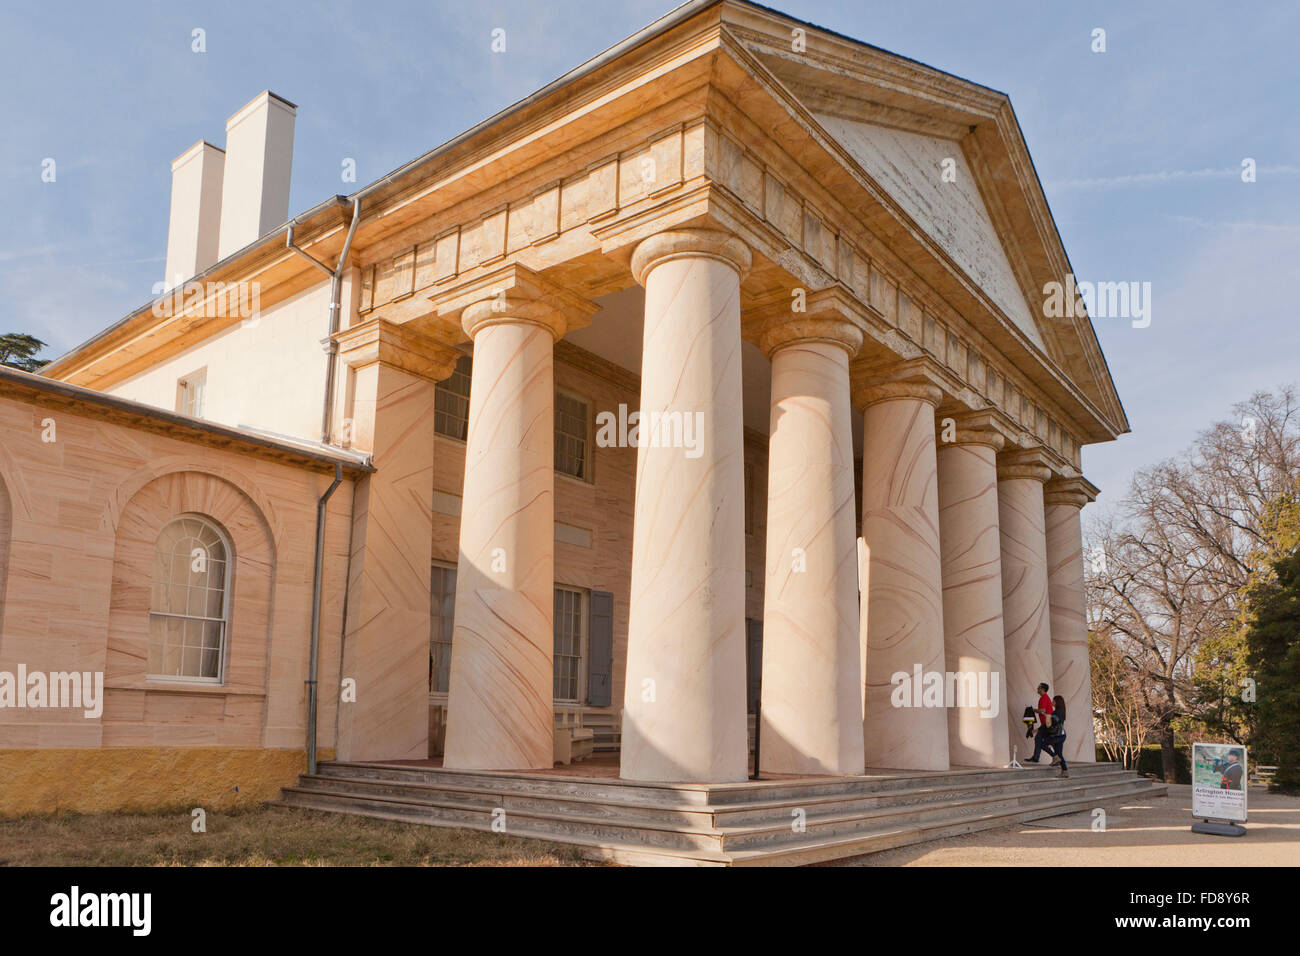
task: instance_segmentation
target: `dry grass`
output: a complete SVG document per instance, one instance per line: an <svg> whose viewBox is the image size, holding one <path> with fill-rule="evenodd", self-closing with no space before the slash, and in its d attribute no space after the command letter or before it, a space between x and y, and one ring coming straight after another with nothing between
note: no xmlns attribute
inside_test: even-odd
<svg viewBox="0 0 1300 956"><path fill-rule="evenodd" d="M193 833L190 808L149 813L67 814L0 819L0 866L579 866L592 864L579 859L573 847L485 832L442 828L307 810L267 806L206 814L206 833Z"/></svg>

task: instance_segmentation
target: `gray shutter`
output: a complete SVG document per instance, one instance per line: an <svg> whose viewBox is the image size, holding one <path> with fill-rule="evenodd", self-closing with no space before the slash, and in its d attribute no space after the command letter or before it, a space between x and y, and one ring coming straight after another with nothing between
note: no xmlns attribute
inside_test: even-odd
<svg viewBox="0 0 1300 956"><path fill-rule="evenodd" d="M760 692L762 668L762 620L747 619L746 663L747 667L747 713L757 714Z"/></svg>
<svg viewBox="0 0 1300 956"><path fill-rule="evenodd" d="M589 598L587 703L592 706L609 706L611 702L613 651L613 596L611 592L591 591Z"/></svg>

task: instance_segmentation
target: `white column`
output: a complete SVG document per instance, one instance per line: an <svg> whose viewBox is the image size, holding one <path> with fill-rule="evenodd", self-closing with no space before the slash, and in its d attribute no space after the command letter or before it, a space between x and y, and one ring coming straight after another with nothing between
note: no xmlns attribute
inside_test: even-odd
<svg viewBox="0 0 1300 956"><path fill-rule="evenodd" d="M749 249L735 237L717 231L691 230L662 233L640 243L632 258L633 274L646 287L641 398L626 684L621 743L621 776L633 780L712 782L744 781L748 774L745 677L743 441L739 281L751 263Z"/></svg>
<svg viewBox="0 0 1300 956"><path fill-rule="evenodd" d="M343 415L352 421L352 446L373 453L376 471L359 482L356 489L347 617L343 650L343 676L356 681L356 700L339 706L337 755L342 760L421 759L427 756L428 703L427 666L430 603L428 566L431 560L434 439L432 423L435 383L453 372L457 352L402 327L375 318L339 334L340 358L353 372L350 404Z"/></svg>
<svg viewBox="0 0 1300 956"><path fill-rule="evenodd" d="M1038 703L1038 683L1053 684L1052 648L1048 594L1046 545L1044 519L1043 486L1051 471L1044 465L1013 455L997 467L1003 602L1007 677L1008 728L1022 755L1030 744L1021 721L1024 708Z"/></svg>
<svg viewBox="0 0 1300 956"><path fill-rule="evenodd" d="M947 670L964 675L971 675L977 690L985 694L991 706L969 701L949 710L949 756L952 766L998 767L1006 764L1010 755L1007 712L996 458L1003 437L991 431L957 430L950 441L940 441L937 456L943 591L943 613Z"/></svg>
<svg viewBox="0 0 1300 956"><path fill-rule="evenodd" d="M862 599L866 663L864 736L867 767L944 771L949 768L948 715L943 702L924 695L916 675L942 674L946 671L934 410L943 395L935 386L919 383L893 383L874 386L863 394L864 412L862 527L868 555Z"/></svg>
<svg viewBox="0 0 1300 956"><path fill-rule="evenodd" d="M553 766L554 420L553 344L564 331L564 319L553 306L540 301L521 298L480 302L464 310L462 324L475 343L469 414L444 765L456 769L545 769Z"/></svg>
<svg viewBox="0 0 1300 956"><path fill-rule="evenodd" d="M780 773L859 774L864 769L854 498L854 461L848 361L861 344L861 332L849 321L830 315L794 317L764 334L761 344L772 363L762 677L762 770Z"/></svg>
<svg viewBox="0 0 1300 956"><path fill-rule="evenodd" d="M1092 705L1082 550L1081 509L1091 500L1096 491L1082 478L1053 480L1045 486L1044 497L1052 653L1055 689L1066 701L1067 710L1065 754L1068 761L1093 762L1096 758Z"/></svg>

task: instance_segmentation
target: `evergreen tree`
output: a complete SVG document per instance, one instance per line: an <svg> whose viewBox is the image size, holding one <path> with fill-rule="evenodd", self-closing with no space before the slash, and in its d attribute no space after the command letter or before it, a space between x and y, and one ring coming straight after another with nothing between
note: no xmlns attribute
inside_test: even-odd
<svg viewBox="0 0 1300 956"><path fill-rule="evenodd" d="M1278 767L1275 784L1285 792L1300 792L1300 549L1275 562L1273 579L1260 584L1250 595L1251 621L1245 632L1247 660L1257 683L1258 721L1254 736L1256 762L1274 762Z"/></svg>
<svg viewBox="0 0 1300 956"><path fill-rule="evenodd" d="M47 363L34 357L48 344L33 336L21 333L0 334L0 365L6 366L29 372L36 372Z"/></svg>

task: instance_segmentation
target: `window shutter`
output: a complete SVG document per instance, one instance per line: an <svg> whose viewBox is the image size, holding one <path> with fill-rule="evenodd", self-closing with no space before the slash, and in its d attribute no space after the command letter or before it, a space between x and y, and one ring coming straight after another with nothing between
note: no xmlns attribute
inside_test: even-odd
<svg viewBox="0 0 1300 956"><path fill-rule="evenodd" d="M759 701L762 670L762 620L747 619L746 661L747 665L747 713L756 714Z"/></svg>
<svg viewBox="0 0 1300 956"><path fill-rule="evenodd" d="M592 706L609 706L611 702L613 651L613 593L593 590L589 594L588 661L587 702Z"/></svg>

